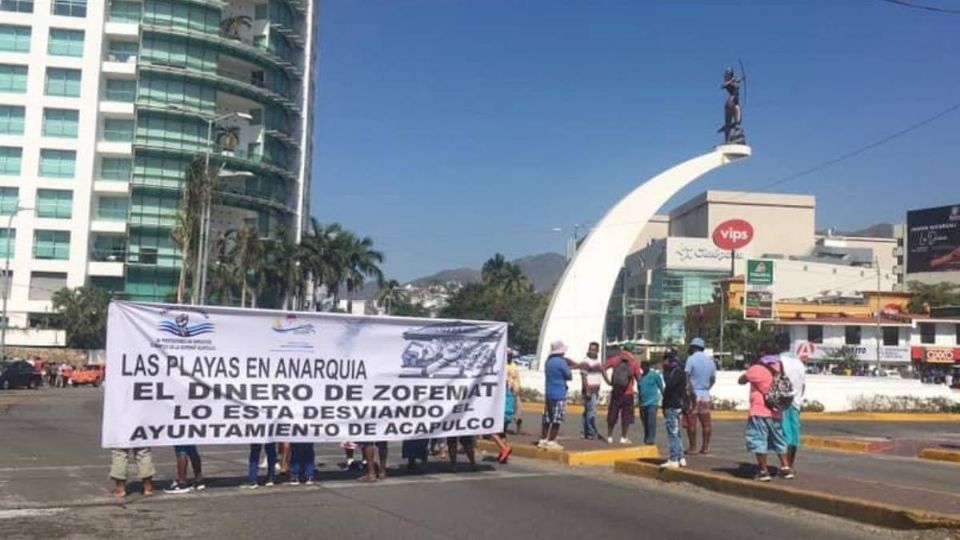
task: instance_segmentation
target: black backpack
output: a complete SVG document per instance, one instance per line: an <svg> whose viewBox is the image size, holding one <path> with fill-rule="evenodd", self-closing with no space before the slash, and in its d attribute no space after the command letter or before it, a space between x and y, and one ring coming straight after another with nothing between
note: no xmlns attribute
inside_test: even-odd
<svg viewBox="0 0 960 540"><path fill-rule="evenodd" d="M774 411L780 411L790 406L793 401L794 389L790 380L785 376L782 364L779 372L774 371L770 366L763 364L771 373L773 380L771 387L764 395L764 400L767 407Z"/></svg>
<svg viewBox="0 0 960 540"><path fill-rule="evenodd" d="M611 383L615 391L623 391L632 384L633 372L630 359L622 356L619 362L614 368L611 378Z"/></svg>

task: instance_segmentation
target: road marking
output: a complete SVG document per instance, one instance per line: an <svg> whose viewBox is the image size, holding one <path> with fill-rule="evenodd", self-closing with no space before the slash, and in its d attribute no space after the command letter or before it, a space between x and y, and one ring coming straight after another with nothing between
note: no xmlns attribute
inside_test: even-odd
<svg viewBox="0 0 960 540"><path fill-rule="evenodd" d="M35 508L4 510L0 510L0 520L24 518L31 518L44 517L61 513L67 510L67 508L61 507L55 508Z"/></svg>

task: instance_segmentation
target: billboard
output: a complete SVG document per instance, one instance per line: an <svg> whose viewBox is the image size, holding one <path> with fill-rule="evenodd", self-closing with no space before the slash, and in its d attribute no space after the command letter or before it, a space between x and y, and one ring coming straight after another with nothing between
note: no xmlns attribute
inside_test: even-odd
<svg viewBox="0 0 960 540"><path fill-rule="evenodd" d="M748 259L747 264L744 319L773 319L773 313L774 260Z"/></svg>
<svg viewBox="0 0 960 540"><path fill-rule="evenodd" d="M907 215L907 273L960 271L960 204L909 211Z"/></svg>

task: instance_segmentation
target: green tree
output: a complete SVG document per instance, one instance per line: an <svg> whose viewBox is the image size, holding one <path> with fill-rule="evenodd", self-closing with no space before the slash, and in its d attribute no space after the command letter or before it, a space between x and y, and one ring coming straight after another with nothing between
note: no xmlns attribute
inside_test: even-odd
<svg viewBox="0 0 960 540"><path fill-rule="evenodd" d="M302 248L301 258L305 271L312 279L316 286L324 286L329 294L334 298L334 305L337 305L339 298L339 290L347 264L347 237L341 237L345 232L338 223L323 225L311 217L310 224L303 236L301 243Z"/></svg>
<svg viewBox="0 0 960 540"><path fill-rule="evenodd" d="M110 295L108 291L92 286L72 288L65 287L55 292L52 297L52 302L54 310L61 315L66 335L66 343L68 347L80 349L100 349L105 348L107 312L110 300Z"/></svg>
<svg viewBox="0 0 960 540"><path fill-rule="evenodd" d="M264 278L266 287L271 288L275 294L281 309L297 309L297 303L298 291L302 290L303 282L303 275L300 262L301 256L300 247L288 238L286 230L282 228L278 228L274 238L266 244L265 269L261 274Z"/></svg>
<svg viewBox="0 0 960 540"><path fill-rule="evenodd" d="M509 331L511 345L524 352L536 350L540 327L549 301L546 295L533 291L517 266L507 263L499 253L485 263L484 268L487 272L487 278L478 283L469 284L459 290L448 300L448 304L441 312L441 316L449 318L491 320L507 322L511 325Z"/></svg>
<svg viewBox="0 0 960 540"><path fill-rule="evenodd" d="M376 300L378 304L384 308L387 315L391 314L391 308L394 308L398 304L408 300L408 295L397 280L391 279L384 281L378 292Z"/></svg>
<svg viewBox="0 0 960 540"><path fill-rule="evenodd" d="M929 313L930 308L947 305L960 305L960 285L947 282L928 284L916 281L910 281L908 284L908 290L912 295L908 306L909 312L918 314L925 313Z"/></svg>

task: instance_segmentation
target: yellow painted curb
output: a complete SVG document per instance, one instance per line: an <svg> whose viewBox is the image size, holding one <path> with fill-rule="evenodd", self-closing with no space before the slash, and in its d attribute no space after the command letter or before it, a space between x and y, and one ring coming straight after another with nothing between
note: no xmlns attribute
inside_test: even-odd
<svg viewBox="0 0 960 540"><path fill-rule="evenodd" d="M941 528L960 529L960 515L929 512L923 510L886 504L857 498L836 496L807 490L784 487L780 484L767 484L706 472L687 469L662 469L656 465L638 461L619 461L614 464L615 472L630 475L660 480L666 482L684 482L717 492L798 507L811 511L835 516L873 525L901 529L926 529Z"/></svg>
<svg viewBox="0 0 960 540"><path fill-rule="evenodd" d="M921 459L925 459L957 463L960 463L960 451L937 448L925 448L920 451L918 455Z"/></svg>
<svg viewBox="0 0 960 540"><path fill-rule="evenodd" d="M960 414L946 413L878 413L838 412L833 413L803 412L802 417L803 421L864 421L893 422L914 422L921 423L940 422L945 423L960 422ZM712 411L713 420L745 420L747 416L747 411ZM522 402L521 406L524 411L539 413L543 411L543 402ZM565 410L570 413L583 414L583 406L578 404L568 404ZM606 414L606 407L598 407L598 415Z"/></svg>
<svg viewBox="0 0 960 540"><path fill-rule="evenodd" d="M659 457L659 452L655 446L635 446L583 451L555 451L543 450L528 444L514 444L512 456L558 462L569 466L592 465L609 465L619 460L643 459L647 458L654 459ZM499 449L493 441L483 440L477 440L477 449L498 453Z"/></svg>
<svg viewBox="0 0 960 540"><path fill-rule="evenodd" d="M803 445L808 447L824 449L863 453L875 453L880 452L892 446L892 441L883 439L869 440L839 437L803 435L801 439Z"/></svg>

